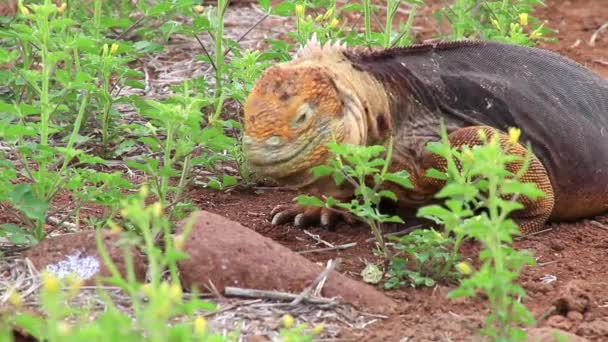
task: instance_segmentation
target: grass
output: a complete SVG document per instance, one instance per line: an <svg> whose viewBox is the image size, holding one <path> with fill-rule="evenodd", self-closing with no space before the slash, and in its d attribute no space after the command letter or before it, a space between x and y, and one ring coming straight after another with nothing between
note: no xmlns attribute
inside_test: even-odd
<svg viewBox="0 0 608 342"><path fill-rule="evenodd" d="M0 152L0 203L14 210L13 223L0 224L0 236L24 247L45 239L51 231L44 228L51 218L75 222L80 228L103 230L120 227L131 232L144 246L152 271L149 285L115 274L110 280L126 292L133 302L134 317L125 316L106 295L104 302L111 308L99 319L83 323L92 312L63 305L77 294L79 281L72 279L67 293L58 290L62 281L47 274L39 300L48 320L25 314L10 316L8 321L48 340L98 338L142 337L145 330L150 340L224 340L208 330L197 310L212 309L212 304L183 298L176 275L175 259L185 257L167 232L172 223L196 209L187 195L187 188L197 185L218 189L252 186L256 180L250 175L240 145L242 123L225 108L242 105L256 79L269 65L289 59L297 43L303 43L315 33L322 42L340 39L349 46L365 45L383 47L404 46L413 42L412 21L425 2L386 0L386 14L368 0L339 6L333 1L285 1L272 7L268 0L259 0L258 5L268 16L293 17L297 28L284 40L268 39L266 50L244 50L239 40L225 37L227 1L220 0L215 7L203 7L193 0L115 1L90 0L89 6L46 1L20 1L17 15L0 20L0 63L7 69L0 77L8 92L0 92L0 138L7 149ZM381 235L383 222L400 222L400 218L379 213L376 206L381 198L395 198L393 194L380 188L386 181L408 186L407 174L387 172L388 161L380 156L391 148L342 146L332 146L338 157L332 166L318 169L319 175L332 173L337 180L351 182L359 189L360 201L328 204L350 210L370 226L378 242L380 254L390 263L390 287L409 285L429 285L444 278L460 279L458 248L464 238L480 238L491 257L484 261L486 266L464 281L455 295L467 295L481 286L480 276L491 270L510 276L524 263L509 264L518 253L509 249L509 241L499 241L496 231L480 236L468 233L436 206L421 212L447 226L456 239L419 232L395 242L401 257L394 256ZM532 16L534 6L541 1L482 1L482 6L473 8L473 1L457 0L435 14L438 22L448 21L449 32L436 34L443 39L482 38L531 45L551 33ZM148 74L140 62L166 54L170 39L178 36L195 38L200 53L194 58L212 67L213 74L176 83L161 97L149 98L137 94L148 91ZM495 278L488 293L493 311L487 332L494 337L517 333L505 327L516 321L513 312L528 317L517 301L508 299L522 291L503 278ZM361 12L364 32L353 31L342 18L349 12ZM286 325L282 335L305 340L312 336L306 328ZM81 209L88 204L103 207L103 216L81 220ZM506 222L495 206L485 224L495 228ZM408 18L395 29L396 15L405 2L411 10ZM68 194L73 200L69 209L55 205L60 194ZM139 176L133 178L111 166L116 159ZM168 247L161 251L152 241L152 235L161 232ZM166 323L178 316L185 320L165 330ZM362 179L369 174L377 178L371 188ZM307 198L310 204L328 205L319 199ZM19 294L12 295L14 307L19 307ZM81 319L79 330L67 321ZM224 165L235 165L236 172L226 172ZM207 172L205 177L196 176L199 169ZM167 280L160 276L165 270L171 275ZM418 269L410 270L405 266L417 264ZM143 199L153 201L153 205L145 206ZM142 292L149 301L139 300ZM496 178L494 186L504 181Z"/></svg>

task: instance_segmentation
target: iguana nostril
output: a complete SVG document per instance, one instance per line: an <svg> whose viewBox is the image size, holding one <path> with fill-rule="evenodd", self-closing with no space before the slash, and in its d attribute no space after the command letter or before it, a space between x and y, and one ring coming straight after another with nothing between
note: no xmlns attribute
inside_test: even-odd
<svg viewBox="0 0 608 342"><path fill-rule="evenodd" d="M275 147L282 145L284 141L283 140L280 136L276 136L276 135L266 139L265 143L270 146Z"/></svg>

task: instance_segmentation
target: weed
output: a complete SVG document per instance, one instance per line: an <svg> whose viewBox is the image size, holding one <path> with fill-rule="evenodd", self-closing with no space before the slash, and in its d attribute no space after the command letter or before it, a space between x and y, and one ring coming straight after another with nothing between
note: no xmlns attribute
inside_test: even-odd
<svg viewBox="0 0 608 342"><path fill-rule="evenodd" d="M346 210L365 222L370 228L379 245L383 257L388 258L390 254L384 240L382 229L382 224L388 222L403 222L400 217L383 214L379 211L378 206L383 199L397 200L396 196L391 190L382 190L381 187L387 182L391 182L406 188L412 187L406 171L392 172L387 171L392 159L392 138L388 145L388 151L382 146L341 145L334 142L328 145L329 151L335 155L326 165L316 166L311 170L315 177L331 176L337 185L341 186L346 181L348 185L353 187L356 198L348 202L342 202L331 197L322 200L315 196L298 196L297 200L299 204L304 206L335 207ZM366 184L369 179L372 185ZM386 152L385 156L381 155Z"/></svg>
<svg viewBox="0 0 608 342"><path fill-rule="evenodd" d="M451 32L443 36L450 40L471 39L493 40L522 45L533 45L540 40L550 40L546 38L552 31L546 27L536 18L532 14L535 6L540 5L544 6L544 2L540 0L516 0L488 1L466 0L455 0L451 6L444 7L434 13L436 20L441 24L445 21L450 26Z"/></svg>
<svg viewBox="0 0 608 342"><path fill-rule="evenodd" d="M480 134L483 144L470 147L454 148L450 147L445 129L442 129L442 141L430 145L429 149L447 160L447 170L444 174L435 170L428 175L447 181L445 186L435 197L445 200L445 207L438 205L431 205L420 209L419 215L445 225L448 229L460 236L474 239L480 242L482 246L479 257L483 265L469 277L463 280L458 288L449 293L450 298L475 296L479 291L487 296L491 312L484 322L482 333L498 341L508 341L523 340L526 332L516 327L520 324L530 324L534 322L533 316L520 301L525 295L523 288L514 282L525 264L533 264L534 260L529 252L525 250L517 251L511 247L513 236L519 234L519 227L509 216L513 211L524 208L518 199L523 196L534 200L544 195L535 183L523 183L520 178L527 169L531 151L528 146L528 154L524 157L508 154L495 135L488 139L484 134ZM509 132L509 144L516 144L520 131L512 128ZM523 165L517 174L509 173L507 166L515 161ZM459 267L468 273L470 266L464 267Z"/></svg>

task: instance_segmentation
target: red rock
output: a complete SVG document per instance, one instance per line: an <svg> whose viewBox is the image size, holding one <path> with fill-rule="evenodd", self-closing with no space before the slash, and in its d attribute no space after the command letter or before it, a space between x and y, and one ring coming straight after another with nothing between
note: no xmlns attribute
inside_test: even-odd
<svg viewBox="0 0 608 342"><path fill-rule="evenodd" d="M95 278L112 276L109 269L104 265L97 249L96 231L82 231L76 233L47 238L27 251L23 256L28 257L39 272L48 270L61 277L71 272L76 273L83 279L86 285L95 285ZM124 258L123 247L116 244L122 235L118 234L112 234L106 231L104 235L105 245L110 257L122 275L126 277L126 268ZM141 281L145 280L146 269L144 256L131 248L136 278Z"/></svg>
<svg viewBox="0 0 608 342"><path fill-rule="evenodd" d="M222 293L227 286L299 293L313 281L324 268L310 261L304 257L240 224L218 215L203 211L191 214L195 221L190 234L184 246L185 251L191 257L180 262L179 266L182 283L186 289L204 289L211 283ZM377 312L389 312L396 308L395 302L371 286L344 276L334 270L329 276L320 295L326 297L339 297L338 300L351 304L361 310ZM178 233L182 233L186 219L178 224Z"/></svg>
<svg viewBox="0 0 608 342"><path fill-rule="evenodd" d="M567 342L588 342L589 340L587 339L562 330L545 327L541 328L536 328L530 329L527 333L527 342L557 342L562 341L555 336L565 337Z"/></svg>

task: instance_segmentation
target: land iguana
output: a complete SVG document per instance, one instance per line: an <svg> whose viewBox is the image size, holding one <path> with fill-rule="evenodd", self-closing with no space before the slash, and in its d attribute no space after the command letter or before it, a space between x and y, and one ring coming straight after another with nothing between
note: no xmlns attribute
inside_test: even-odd
<svg viewBox="0 0 608 342"><path fill-rule="evenodd" d="M292 61L269 67L256 83L244 106L244 149L252 170L281 184L296 186L304 192L322 194L345 200L352 198L352 189L336 186L329 177L314 179L310 168L322 164L330 156L327 145L334 137L338 143L363 145L384 144L392 134L394 141L392 170L407 170L414 189L395 188L399 207L418 207L430 202L443 183L424 174L428 168L445 169L445 160L425 149L427 142L440 140L440 121L444 121L451 146L480 144L478 130L482 129L489 136L499 134L502 142L506 142L508 128L521 128L521 142L514 145L509 152L524 155L528 141L532 147L533 157L522 181L536 183L546 196L536 200L521 198L524 208L511 215L523 233L538 231L549 221L564 221L599 215L608 211L608 82L576 62L544 49L485 41L466 41L432 44L421 44L389 49L348 48L340 43L321 45L315 38L300 49ZM325 208L301 207L294 205L280 205L271 212L273 224L284 224L293 220L297 227L320 223L331 227L341 215ZM515 173L520 164L510 165Z"/></svg>

